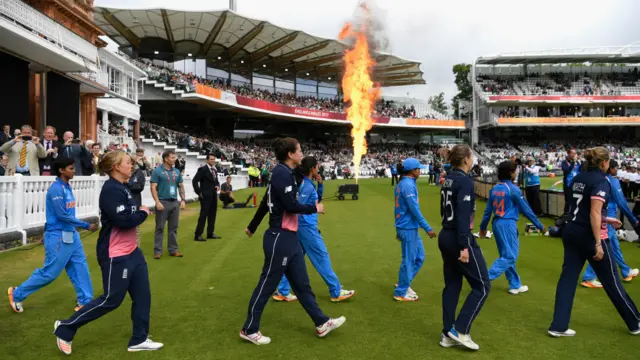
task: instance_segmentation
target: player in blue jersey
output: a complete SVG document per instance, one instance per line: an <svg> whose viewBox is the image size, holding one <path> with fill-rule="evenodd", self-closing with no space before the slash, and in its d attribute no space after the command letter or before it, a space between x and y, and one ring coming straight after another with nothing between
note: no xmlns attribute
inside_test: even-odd
<svg viewBox="0 0 640 360"><path fill-rule="evenodd" d="M618 173L618 164L615 160L611 160L610 163L607 177L611 186L611 198L608 204L607 211L607 217L615 219L617 215L618 206L621 211L636 228L638 221L630 209L624 195L619 181L616 177ZM617 236L615 227L611 224L607 224L608 236L611 249L615 257L616 262L620 270L624 282L629 282L640 273L640 269L632 269L626 264L621 251L619 240ZM602 288L602 284L596 279L596 275L591 265L588 265L583 277L581 285L588 288Z"/></svg>
<svg viewBox="0 0 640 360"><path fill-rule="evenodd" d="M491 286L484 257L472 233L475 208L475 197L473 180L468 176L473 164L473 154L471 148L467 145L456 145L451 150L447 150L447 156L451 165L451 169L445 179L441 189L441 208L442 224L443 228L438 237L438 244L442 256L445 285L442 296L443 320L444 325L442 331L440 345L444 347L451 347L459 344L469 349L478 350L479 346L471 339L470 333L472 323L481 310L490 290ZM470 284L471 290L456 320L456 311L462 287L463 277Z"/></svg>
<svg viewBox="0 0 640 360"><path fill-rule="evenodd" d="M402 259L397 283L394 294L394 299L398 301L416 301L419 297L410 287L411 283L424 263L425 255L423 243L419 235L419 229L422 228L432 239L436 234L425 220L420 210L419 199L416 182L420 175L420 170L427 168L414 158L408 158L398 165L398 171L402 177L395 189L395 223L397 239L401 241Z"/></svg>
<svg viewBox="0 0 640 360"><path fill-rule="evenodd" d="M620 281L617 269L615 265L606 225L610 220L606 214L611 188L610 183L605 175L610 165L609 151L602 147L585 150L585 157L587 170L576 175L569 188L571 201L570 208L571 218L563 229L562 238L564 249L564 259L561 276L557 284L553 322L547 332L554 337L574 336L576 332L568 328L569 326L577 282L585 261L589 262L602 284L609 298L633 335L640 335L640 315L634 303L626 292Z"/></svg>
<svg viewBox="0 0 640 360"><path fill-rule="evenodd" d="M323 239L318 227L318 216L316 212L312 214L298 214L298 236L303 249L305 253L309 258L312 264L325 282L329 289L330 297L332 302L338 302L346 300L350 298L355 294L355 290L347 290L343 289L339 280L332 268L330 257ZM302 204L311 204L315 205L321 202L324 187L322 183L322 179L318 172L318 163L315 157L309 156L302 159L301 167L302 178L298 195L298 201ZM290 293L291 287L287 278L284 274L278 286L278 291L273 295L273 299L277 301L294 301L298 298ZM318 190L314 187L313 178L318 182Z"/></svg>
<svg viewBox="0 0 640 360"><path fill-rule="evenodd" d="M513 184L516 174L516 164L510 161L506 161L498 165L498 178L500 182L491 190L480 227L480 238L485 237L488 224L493 213L493 224L492 228L495 235L497 245L500 256L493 264L489 270L489 279L493 281L504 273L509 283L509 293L514 295L528 291L528 286L522 284L519 276L516 271L516 262L519 251L519 244L517 224L520 211L542 231L544 228L528 204L523 198L520 189Z"/></svg>
<svg viewBox="0 0 640 360"><path fill-rule="evenodd" d="M43 267L35 270L31 276L18 287L9 287L8 294L10 305L14 312L19 313L23 312L22 302L30 295L53 281L65 270L74 287L77 297L76 312L92 300L93 293L89 270L83 246L76 228L81 228L92 231L97 231L97 224L90 224L76 218L76 203L72 189L69 182L75 175L74 160L60 159L54 163L52 170L57 177L48 190L46 196L46 219L43 242L45 251Z"/></svg>

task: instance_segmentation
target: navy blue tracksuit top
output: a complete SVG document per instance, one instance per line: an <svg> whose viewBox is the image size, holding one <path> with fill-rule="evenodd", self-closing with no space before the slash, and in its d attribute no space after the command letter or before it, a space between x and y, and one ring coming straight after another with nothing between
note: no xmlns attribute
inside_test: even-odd
<svg viewBox="0 0 640 360"><path fill-rule="evenodd" d="M283 164L278 164L272 171L271 181L253 219L249 225L248 230L254 233L267 212L270 214L269 221L269 227L272 229L281 229L293 231L297 231L297 223L298 219L297 214L310 214L318 212L315 204L302 204L297 201L298 189L293 171L287 166Z"/></svg>

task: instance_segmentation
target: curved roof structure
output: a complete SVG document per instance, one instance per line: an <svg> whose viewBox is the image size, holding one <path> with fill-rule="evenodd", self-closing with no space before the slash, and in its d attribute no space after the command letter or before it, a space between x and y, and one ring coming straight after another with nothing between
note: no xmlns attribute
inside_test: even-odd
<svg viewBox="0 0 640 360"><path fill-rule="evenodd" d="M575 48L544 50L540 51L528 51L508 53L480 57L476 60L476 64L483 65L518 64L547 64L570 63L584 63L582 62L621 64L627 63L634 64L640 63L640 42L624 46L594 47Z"/></svg>
<svg viewBox="0 0 640 360"><path fill-rule="evenodd" d="M336 82L342 71L342 57L347 45L341 41L319 37L301 31L284 28L262 20L245 17L229 10L198 12L163 9L121 9L94 7L94 22L110 37L122 47L131 47L142 57L174 61L193 57L207 59L208 66L246 76L252 72L285 79L293 79L295 73L300 78L318 79L323 82ZM385 86L395 86L425 84L419 62L403 59L386 53L376 53L377 64L373 79Z"/></svg>

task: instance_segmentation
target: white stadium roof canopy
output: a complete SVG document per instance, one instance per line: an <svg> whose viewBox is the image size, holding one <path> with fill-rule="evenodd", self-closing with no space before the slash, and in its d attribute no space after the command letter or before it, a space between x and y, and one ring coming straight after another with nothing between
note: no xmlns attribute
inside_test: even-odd
<svg viewBox="0 0 640 360"><path fill-rule="evenodd" d="M284 28L263 20L248 18L229 10L205 11L185 11L165 9L122 9L94 7L95 22L106 34L123 48L132 48L142 57L173 61L194 58L207 59L207 66L247 76L252 72L291 80L296 72L302 79L307 75L309 79L319 79L324 82L336 82L343 70L342 54L348 48L344 42L315 36L301 31ZM405 59L381 52L375 54L376 65L374 79L384 86L395 86L425 84L419 62Z"/></svg>
<svg viewBox="0 0 640 360"><path fill-rule="evenodd" d="M574 63L586 63L633 64L640 64L640 43L636 43L624 46L594 47L542 50L544 51L528 51L507 53L503 53L495 55L479 57L476 61L476 65L496 65L549 64Z"/></svg>

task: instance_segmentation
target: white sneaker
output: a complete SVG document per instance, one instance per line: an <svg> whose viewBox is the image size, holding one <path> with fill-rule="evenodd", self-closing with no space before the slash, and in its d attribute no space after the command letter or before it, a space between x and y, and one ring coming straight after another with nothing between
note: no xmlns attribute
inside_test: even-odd
<svg viewBox="0 0 640 360"><path fill-rule="evenodd" d="M61 339L57 337L57 345L60 351L69 356L72 352L72 342L68 342ZM60 324L60 321L55 321L54 326L54 332L55 332Z"/></svg>
<svg viewBox="0 0 640 360"><path fill-rule="evenodd" d="M528 286L524 285L517 289L509 289L508 293L509 292L511 294L516 295L520 293L528 292L529 290Z"/></svg>
<svg viewBox="0 0 640 360"><path fill-rule="evenodd" d="M162 348L163 348L163 343L155 342L148 338L145 341L137 345L132 346L128 347L128 351L130 352L147 351L151 351L158 350Z"/></svg>
<svg viewBox="0 0 640 360"><path fill-rule="evenodd" d="M456 346L460 346L460 344L456 341L450 338L444 334L441 334L441 340L439 343L440 346L444 348L448 348Z"/></svg>
<svg viewBox="0 0 640 360"><path fill-rule="evenodd" d="M479 345L474 342L469 334L463 334L459 333L454 329L452 329L448 334L450 338L457 342L461 345L469 349L474 350L479 350Z"/></svg>
<svg viewBox="0 0 640 360"><path fill-rule="evenodd" d="M415 295L415 297L418 297L417 293L410 287L407 289L406 295L412 294L410 295ZM398 286L398 284L395 284L396 289Z"/></svg>
<svg viewBox="0 0 640 360"><path fill-rule="evenodd" d="M394 300L399 301L410 302L414 302L418 300L419 299L418 295L414 293L412 294L407 291L406 295L404 297L398 296L394 296Z"/></svg>
<svg viewBox="0 0 640 360"><path fill-rule="evenodd" d="M262 335L259 331L253 334L248 335L241 331L240 333L240 337L245 340L251 342L256 345L265 345L270 343L271 339L268 337Z"/></svg>
<svg viewBox="0 0 640 360"><path fill-rule="evenodd" d="M631 334L634 335L640 335L640 321L638 324L638 329L634 331L630 331Z"/></svg>
<svg viewBox="0 0 640 360"><path fill-rule="evenodd" d="M576 335L576 333L574 330L570 329L569 329L564 332L553 331L549 330L548 333L553 337L572 337Z"/></svg>
<svg viewBox="0 0 640 360"><path fill-rule="evenodd" d="M15 289L15 287L9 287L7 292L11 308L12 308L14 312L18 313L22 313L23 309L22 302L15 302L14 300L13 293Z"/></svg>
<svg viewBox="0 0 640 360"><path fill-rule="evenodd" d="M347 319L343 316L340 317L335 319L329 319L327 322L320 326L316 328L316 333L318 337L324 337L330 333L332 331L338 328L344 324L346 320Z"/></svg>

